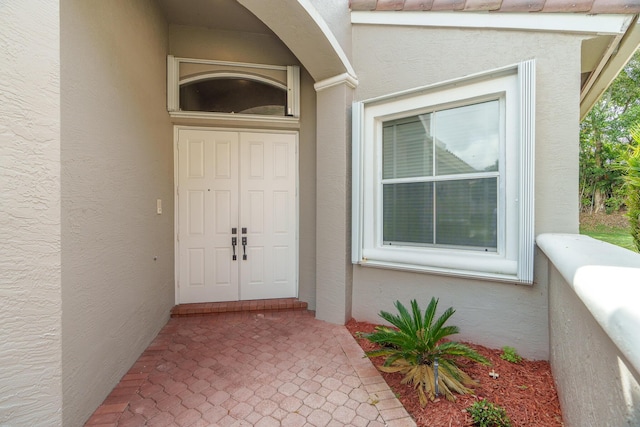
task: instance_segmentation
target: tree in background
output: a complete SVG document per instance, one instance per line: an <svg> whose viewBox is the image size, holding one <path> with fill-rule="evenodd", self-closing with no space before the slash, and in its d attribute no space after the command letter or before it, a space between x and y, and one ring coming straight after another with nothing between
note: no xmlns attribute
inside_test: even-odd
<svg viewBox="0 0 640 427"><path fill-rule="evenodd" d="M634 123L640 122L640 50L634 54L629 62L585 118L580 126L580 198L583 210L591 212L616 211L625 203L621 162L632 140L630 130Z"/></svg>
<svg viewBox="0 0 640 427"><path fill-rule="evenodd" d="M636 125L631 128L630 133L635 143L630 148L625 157L625 169L626 173L625 178L625 187L627 196L626 203L628 210L627 215L628 215L631 228L631 233L636 247L640 252L640 120Z"/></svg>

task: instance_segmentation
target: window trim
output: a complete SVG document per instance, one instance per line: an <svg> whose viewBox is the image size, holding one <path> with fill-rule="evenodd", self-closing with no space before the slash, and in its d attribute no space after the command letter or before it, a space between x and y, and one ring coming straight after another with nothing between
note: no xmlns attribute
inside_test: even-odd
<svg viewBox="0 0 640 427"><path fill-rule="evenodd" d="M485 279L526 284L533 284L534 220L535 78L535 59L473 75L354 103L353 108L352 187L352 263L360 265ZM474 99L485 99L505 92L505 120L507 127L505 138L510 138L501 152L500 165L505 168L499 192L499 215L507 215L499 220L499 228L504 227L498 238L498 252L488 253L468 250L435 248L383 247L381 243L381 181L379 161L381 137L375 128L384 120L412 115L439 105L472 103Z"/></svg>
<svg viewBox="0 0 640 427"><path fill-rule="evenodd" d="M300 67L295 65L283 66L221 61L178 57L171 55L167 55L167 110L172 118L207 119L221 119L234 121L255 122L299 123L300 111ZM287 93L287 116L274 116L251 114L236 114L195 111L180 111L180 85L187 83L208 79L214 76L219 77L240 77L249 79L285 89ZM213 65L224 67L229 67L229 71L214 71L187 77L180 79L180 67L182 63ZM270 78L260 75L260 70L276 70L285 71L287 81L285 85ZM255 75L237 71L233 71L234 67L239 67L257 70Z"/></svg>

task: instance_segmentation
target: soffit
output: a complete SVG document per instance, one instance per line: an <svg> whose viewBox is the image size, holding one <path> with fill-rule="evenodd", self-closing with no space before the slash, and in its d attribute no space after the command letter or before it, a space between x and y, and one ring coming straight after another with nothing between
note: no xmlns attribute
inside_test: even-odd
<svg viewBox="0 0 640 427"><path fill-rule="evenodd" d="M167 21L171 24L202 27L222 30L244 32L273 35L272 31L258 18L235 0L156 0Z"/></svg>

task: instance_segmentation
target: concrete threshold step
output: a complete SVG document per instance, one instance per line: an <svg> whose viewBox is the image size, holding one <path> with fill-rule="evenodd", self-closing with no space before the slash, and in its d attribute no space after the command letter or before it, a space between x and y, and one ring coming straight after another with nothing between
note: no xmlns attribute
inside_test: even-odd
<svg viewBox="0 0 640 427"><path fill-rule="evenodd" d="M307 310L308 304L295 298L281 298L277 299L255 300L205 303L180 304L173 307L171 311L171 317L190 317L203 316L221 313L244 312L294 311L299 310Z"/></svg>

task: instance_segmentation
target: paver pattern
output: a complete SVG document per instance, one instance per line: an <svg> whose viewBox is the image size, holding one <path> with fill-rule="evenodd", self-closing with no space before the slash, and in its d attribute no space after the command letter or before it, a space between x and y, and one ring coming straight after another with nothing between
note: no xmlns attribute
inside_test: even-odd
<svg viewBox="0 0 640 427"><path fill-rule="evenodd" d="M345 327L316 320L311 311L298 311L225 313L201 317L172 318L89 420L86 426L326 426L398 427L416 425Z"/></svg>

